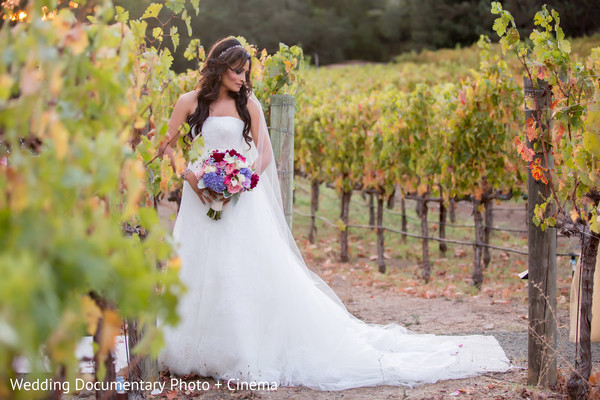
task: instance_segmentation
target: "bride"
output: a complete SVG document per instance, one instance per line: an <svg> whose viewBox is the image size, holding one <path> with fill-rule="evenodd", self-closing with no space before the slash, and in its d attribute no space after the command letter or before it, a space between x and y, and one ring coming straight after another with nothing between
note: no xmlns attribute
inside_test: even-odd
<svg viewBox="0 0 600 400"><path fill-rule="evenodd" d="M169 144L175 141L184 122L190 125L189 140L194 141L201 136L204 141L204 154L215 149L234 149L249 158L261 179L255 189L242 194L235 205L206 189L200 189L194 172L200 162L191 159L185 174L181 205L173 231L181 264L179 275L189 290L180 295L177 311L181 318L177 326L163 326L166 345L159 355L159 369L178 375L189 374L261 385L304 386L321 390L339 390L364 386L391 385L412 385L506 370L511 366L495 338L488 336L439 336L413 333L395 323L384 325L368 324L351 315L331 288L306 266L284 218L275 163L266 123L260 104L253 94L250 79L251 57L235 38L225 38L213 45L202 70L199 89L183 94L175 105L169 125ZM220 220L213 220L205 214L214 200L225 203ZM168 143L163 150L173 161L173 150Z"/></svg>

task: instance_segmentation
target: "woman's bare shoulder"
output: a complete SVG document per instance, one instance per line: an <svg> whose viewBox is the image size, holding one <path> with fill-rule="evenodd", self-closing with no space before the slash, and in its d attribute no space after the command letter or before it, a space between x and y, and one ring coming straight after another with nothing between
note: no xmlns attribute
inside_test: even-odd
<svg viewBox="0 0 600 400"><path fill-rule="evenodd" d="M250 97L249 98L247 103L247 107L249 112L252 119L257 118L260 116L260 106L255 100Z"/></svg>
<svg viewBox="0 0 600 400"><path fill-rule="evenodd" d="M197 106L197 102L199 90L197 89L189 92L184 93L179 96L178 103L184 108L189 111L189 114L193 113Z"/></svg>

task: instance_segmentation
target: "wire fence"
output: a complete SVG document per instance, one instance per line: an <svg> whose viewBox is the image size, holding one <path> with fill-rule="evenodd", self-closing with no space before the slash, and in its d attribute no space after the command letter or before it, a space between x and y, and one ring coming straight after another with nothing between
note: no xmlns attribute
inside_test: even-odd
<svg viewBox="0 0 600 400"><path fill-rule="evenodd" d="M465 225L444 222L434 221L432 220L427 223L433 225L443 225L447 227L456 228L475 228L475 225L463 224ZM523 229L506 228L502 227L487 226L486 228L490 230L498 231L502 231L516 233L528 233L528 231ZM402 212L390 210L391 209L384 208L384 212L391 215L397 215L401 216L404 214ZM506 207L502 208L498 207L493 207L493 210L522 210L519 208L510 208ZM333 196L326 192L324 192L323 195L331 199L339 200L337 197ZM420 221L419 218L408 215L403 216L409 220L413 220ZM302 185L296 185L306 192L310 193L310 189ZM359 206L369 208L370 206L369 204L359 203L355 202L353 203ZM458 204L463 204L461 203L455 203Z"/></svg>
<svg viewBox="0 0 600 400"><path fill-rule="evenodd" d="M413 238L424 240L428 240L451 244L464 245L476 247L486 247L492 249L513 253L524 255L528 255L527 251L492 245L485 243L459 240L420 235L384 226L380 226L383 230ZM302 212L294 207L293 212L300 216L309 218L313 216L331 226L340 228L340 224L332 221L320 215L313 215ZM432 221L427 221L430 224L444 225L448 227L459 228L475 228L475 225L462 224L454 224ZM528 230L488 226L487 229L497 231L520 233L528 233ZM376 225L348 224L344 227L353 228L376 230L380 227ZM576 257L580 256L577 253L557 252L555 256ZM400 212L384 209L385 212L397 215L403 215ZM332 199L338 200L340 199L325 192L321 194ZM422 221L418 218L405 215L406 219ZM302 185L295 184L305 191L310 193L310 190ZM354 202L354 204L365 207L370 207L370 204L363 204Z"/></svg>

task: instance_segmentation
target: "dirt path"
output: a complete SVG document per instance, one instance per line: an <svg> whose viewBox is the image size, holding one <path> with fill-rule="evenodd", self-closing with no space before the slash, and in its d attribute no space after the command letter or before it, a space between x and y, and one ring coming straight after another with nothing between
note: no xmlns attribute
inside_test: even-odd
<svg viewBox="0 0 600 400"><path fill-rule="evenodd" d="M523 307L510 304L494 304L489 298L479 297L469 298L463 301L458 300L411 298L406 295L392 293L381 288L368 289L360 292L355 290L351 283L340 279L333 282L332 287L354 315L369 323L382 323L397 322L418 333L456 334L473 333L493 334L502 333L498 338L503 345L511 349L507 354L516 367L513 371L502 374L491 374L475 378L446 381L410 388L383 386L359 388L334 392L326 392L303 388L280 387L277 391L235 391L215 389L186 394L180 392L176 398L188 398L219 399L249 398L310 400L315 399L453 399L511 399L520 398L523 391L528 393L533 391L526 388L526 371L520 368L526 365L526 351L527 339L525 331L527 322L523 317L526 311ZM214 380L192 377L192 381L199 379L214 384ZM554 395L549 392L541 395L549 397Z"/></svg>
<svg viewBox="0 0 600 400"><path fill-rule="evenodd" d="M428 333L449 335L460 334L476 334L495 335L515 367L512 371L501 374L491 374L469 379L451 380L410 388L384 386L359 388L341 391L318 391L302 387L281 387L273 391L255 390L230 390L226 388L202 390L166 390L161 395L147 397L158 399L296 399L300 400L341 399L514 399L522 398L539 399L562 398L563 377L559 376L559 389L544 391L526 386L527 376L527 304L521 301L508 299L483 290L477 296L434 296L412 295L372 279L367 281L360 274L365 269L354 265L314 261L309 250L305 254L308 266L327 281L352 314L366 322L382 324L396 322L418 333ZM560 370L566 372L575 352L572 344L566 342L568 314L564 307L557 312L561 335L559 343ZM172 227L174 221L168 216L177 211L174 203L168 203L159 208L160 218ZM210 386L216 383L212 378L182 377L190 382L207 382ZM76 399L94 398L92 394L81 393ZM594 345L594 359L598 357L598 345ZM304 253L307 249L306 243L299 243ZM161 377L168 382L170 377ZM526 281L521 284L526 288Z"/></svg>

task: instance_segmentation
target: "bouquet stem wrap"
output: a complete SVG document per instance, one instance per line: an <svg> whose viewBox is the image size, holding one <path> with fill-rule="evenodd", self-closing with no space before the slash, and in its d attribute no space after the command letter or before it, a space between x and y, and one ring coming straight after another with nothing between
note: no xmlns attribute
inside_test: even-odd
<svg viewBox="0 0 600 400"><path fill-rule="evenodd" d="M214 201L211 205L207 213L207 216L214 220L218 220L222 218L221 217L223 206L223 202L221 201Z"/></svg>

